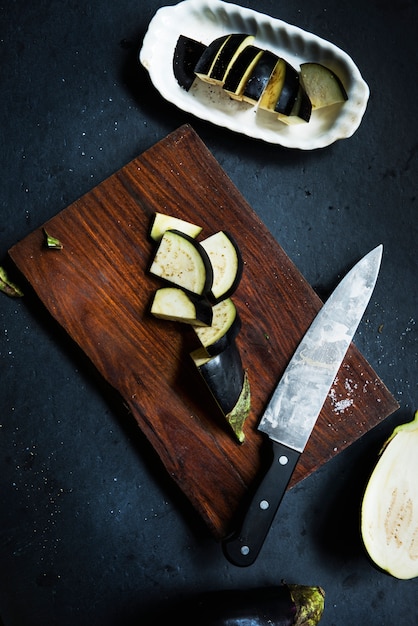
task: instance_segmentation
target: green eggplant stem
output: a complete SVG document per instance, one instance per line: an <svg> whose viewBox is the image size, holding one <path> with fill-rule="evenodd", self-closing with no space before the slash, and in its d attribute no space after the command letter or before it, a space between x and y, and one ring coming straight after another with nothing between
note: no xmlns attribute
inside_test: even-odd
<svg viewBox="0 0 418 626"><path fill-rule="evenodd" d="M0 291L11 297L22 297L23 293L19 287L10 280L5 269L2 267L0 267Z"/></svg>
<svg viewBox="0 0 418 626"><path fill-rule="evenodd" d="M300 585L288 585L293 599L298 609L295 626L316 626L319 622L323 614L325 594L321 587L312 587Z"/></svg>
<svg viewBox="0 0 418 626"><path fill-rule="evenodd" d="M64 247L60 240L55 237L51 236L46 230L45 227L43 230L45 238L45 246L49 249L60 250Z"/></svg>
<svg viewBox="0 0 418 626"><path fill-rule="evenodd" d="M243 443L245 439L245 436L243 428L251 408L251 393L249 380L246 370L244 373L244 379L242 391L235 406L230 413L225 416L227 420L239 442L239 443Z"/></svg>

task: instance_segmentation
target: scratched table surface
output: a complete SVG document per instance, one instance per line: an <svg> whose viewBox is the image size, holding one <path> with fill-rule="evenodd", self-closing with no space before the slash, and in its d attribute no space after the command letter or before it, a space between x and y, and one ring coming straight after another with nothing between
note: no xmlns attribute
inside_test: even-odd
<svg viewBox="0 0 418 626"><path fill-rule="evenodd" d="M123 0L115 6L94 1L83 7L65 0L58 6L40 0L35 7L20 0L2 8L1 110L2 167L0 263L25 293L19 300L0 294L2 392L0 521L1 549L0 619L4 625L137 624L195 592L276 584L282 581L321 585L326 590L326 608L321 625L417 623L417 581L398 581L376 570L368 560L359 536L359 511L363 491L382 444L397 424L411 420L417 407L416 158L417 121L412 112L418 86L409 79L417 61L414 25L418 16L415 3L370 3L366 21L362 4L356 0L347 9L335 0L325 5L317 0L279 7L266 0L241 4L305 28L335 43L352 56L372 91L363 122L353 137L313 152L294 151L259 142L195 119L162 99L137 61L137 52L149 22L162 2ZM384 256L377 286L350 350L349 365L361 379L360 365L375 383L368 393L376 403L358 401L358 384L341 380L337 395L330 397L311 448L281 506L259 558L251 568L238 569L226 562L218 542L241 495L224 480L244 474L243 491L257 473L249 459L237 464L232 443L222 438L229 455L233 448L233 471L210 483L202 458L191 490L180 479L178 450L171 458L137 417L153 403L161 409L155 397L134 405L115 381L133 365L118 359L120 343L111 346L112 377L97 355L84 349L98 339L99 326L91 319L71 319L71 329L56 315L60 307L80 312L87 298L84 277L94 275L84 263L80 277L63 273L69 257L54 256L55 274L68 283L68 292L51 278L51 265L37 265L36 276L28 273L28 258L21 256L39 241L43 224L65 225L74 258L90 261L96 273L96 247L89 250L72 209L83 206L84 197L97 212L91 222L111 214L126 217L126 192L145 212L134 226L139 237L154 206L152 187L140 189L127 185L131 164L159 165L146 159L179 132L192 139L189 152L208 158L196 180L201 185L216 172L226 184L217 197L246 205L241 233L235 216L231 223L250 258L268 259L270 248L277 252L272 265L290 268L292 280L299 280L296 299L298 332L351 266L366 252L383 242ZM249 440L268 391L275 382L273 352L279 347L287 354L296 339L293 325L278 344L256 348L255 310L269 320L268 293L258 293L257 307L251 310L255 269L248 268L236 297L245 322L241 346L245 360L260 364L260 378L254 382L256 413L251 417ZM112 258L127 257L134 236L123 222L119 241L112 238ZM206 190L206 204L198 208L207 228L217 228L216 201ZM198 389L189 398L184 380L175 381L197 424L201 421ZM167 401L167 384L151 366L148 374L163 390L160 402ZM112 176L117 173L123 193L115 198ZM117 276L101 275L124 293ZM256 251L254 228L267 250ZM112 237L103 219L101 243ZM139 241L135 262L148 254ZM209 498L202 507L199 480ZM80 328L85 330L84 342L73 341ZM348 427L351 412L355 416L356 434ZM320 433L335 432L335 445ZM249 223L254 227L249 238L244 234ZM123 328L109 335L123 338ZM407 83L410 96L400 97ZM179 341L172 329L165 335ZM177 207L187 216L190 207ZM282 288L284 300L292 292ZM294 319L286 308L287 323Z"/></svg>

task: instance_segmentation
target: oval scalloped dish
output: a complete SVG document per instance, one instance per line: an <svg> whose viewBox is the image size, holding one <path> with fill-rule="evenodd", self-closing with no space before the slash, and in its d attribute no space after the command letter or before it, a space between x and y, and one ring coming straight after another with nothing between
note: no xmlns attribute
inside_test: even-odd
<svg viewBox="0 0 418 626"><path fill-rule="evenodd" d="M256 11L218 0L185 0L179 4L159 9L150 23L139 56L140 62L148 70L152 83L164 98L183 110L199 118L251 137L290 148L309 150L325 147L338 140L350 137L359 127L366 108L369 96L369 89L351 58L336 46L313 34L294 26ZM330 68L339 76L347 92L348 100L342 104L333 105L313 112L309 123L288 126L267 113L256 109L253 105L232 100L221 88L196 79L188 92L181 88L175 77L173 70L173 56L178 37L182 35L198 40L207 45L217 37L234 32L248 33L255 36L254 44L284 58L299 71L301 64L308 61L320 63Z"/></svg>

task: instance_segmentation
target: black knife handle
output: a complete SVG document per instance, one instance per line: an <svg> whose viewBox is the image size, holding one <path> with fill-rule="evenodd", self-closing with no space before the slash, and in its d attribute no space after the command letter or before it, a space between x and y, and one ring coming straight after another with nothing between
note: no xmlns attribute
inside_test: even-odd
<svg viewBox="0 0 418 626"><path fill-rule="evenodd" d="M277 510L283 497L300 455L300 453L282 444L270 440L273 446L273 461L257 489L245 514L243 522L240 530L224 540L222 545L225 556L233 564L239 566L249 566L255 561L263 544Z"/></svg>

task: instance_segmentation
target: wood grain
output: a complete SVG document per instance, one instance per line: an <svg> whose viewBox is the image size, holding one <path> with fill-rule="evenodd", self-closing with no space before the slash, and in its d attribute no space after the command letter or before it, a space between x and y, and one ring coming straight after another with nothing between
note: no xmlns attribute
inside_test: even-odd
<svg viewBox="0 0 418 626"><path fill-rule="evenodd" d="M8 251L12 259L31 284L48 310L90 358L104 378L120 393L173 480L189 499L217 540L232 530L235 513L261 473L264 442L256 427L265 406L296 347L322 303L190 126L184 125L138 157L43 225L65 245L61 252L44 248L42 228L36 230ZM242 280L233 298L243 321L238 343L251 386L252 410L246 425L246 442L241 446L235 442L187 355L194 346L194 334L185 326L153 318L148 312L152 294L162 284L147 272L154 248L148 237L150 222L155 210L201 224L203 238L223 228L232 233L240 248L245 264ZM396 401L356 347L352 343L298 466L290 486L302 480L398 408Z"/></svg>

